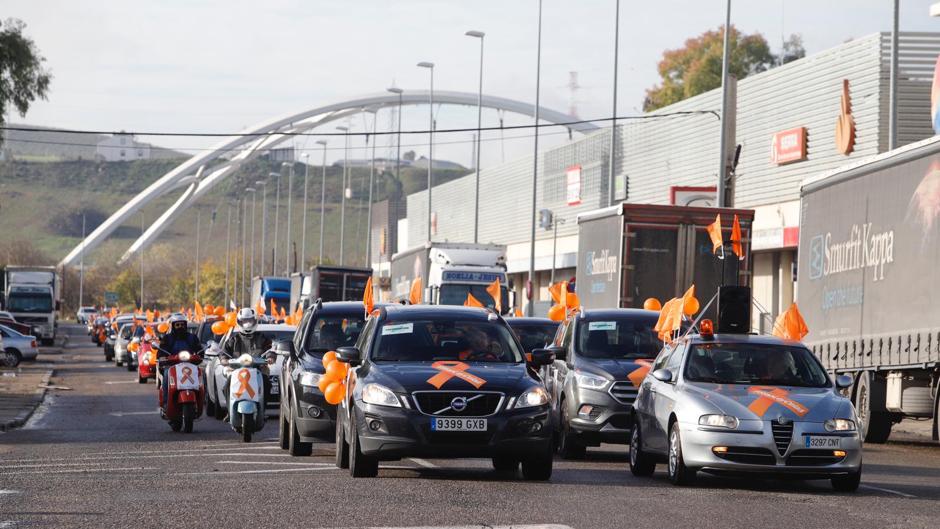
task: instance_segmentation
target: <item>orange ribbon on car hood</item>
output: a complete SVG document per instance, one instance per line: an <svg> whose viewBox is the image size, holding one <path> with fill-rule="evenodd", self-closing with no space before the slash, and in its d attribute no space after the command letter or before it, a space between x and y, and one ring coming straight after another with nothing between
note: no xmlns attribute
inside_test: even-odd
<svg viewBox="0 0 940 529"><path fill-rule="evenodd" d="M471 366L459 361L437 361L430 366L441 371L426 381L438 389L439 389L448 381L452 378L457 377L469 383L478 389L486 383L486 380L465 371Z"/></svg>
<svg viewBox="0 0 940 529"><path fill-rule="evenodd" d="M238 373L239 388L235 392L235 397L241 397L243 393L247 392L249 397L254 399L255 393L250 384L251 374L247 369L241 369Z"/></svg>
<svg viewBox="0 0 940 529"><path fill-rule="evenodd" d="M809 410L805 406L790 398L788 398L789 392L783 389L766 386L753 386L748 388L747 392L759 397L747 407L755 414L762 417L773 404L778 404L788 409L797 415L801 417L807 414Z"/></svg>
<svg viewBox="0 0 940 529"><path fill-rule="evenodd" d="M637 360L636 363L639 367L631 372L627 376L628 380L636 387L639 387L643 380L651 369L652 362L645 360Z"/></svg>

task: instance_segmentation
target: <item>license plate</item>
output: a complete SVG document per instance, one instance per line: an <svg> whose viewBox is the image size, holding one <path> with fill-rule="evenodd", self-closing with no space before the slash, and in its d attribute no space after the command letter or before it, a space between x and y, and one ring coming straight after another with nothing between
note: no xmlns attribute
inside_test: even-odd
<svg viewBox="0 0 940 529"><path fill-rule="evenodd" d="M457 431L478 432L487 430L487 419L467 418L433 418L431 421L431 431Z"/></svg>
<svg viewBox="0 0 940 529"><path fill-rule="evenodd" d="M815 448L832 449L841 448L841 437L817 436L808 436L804 436L804 444L805 448Z"/></svg>

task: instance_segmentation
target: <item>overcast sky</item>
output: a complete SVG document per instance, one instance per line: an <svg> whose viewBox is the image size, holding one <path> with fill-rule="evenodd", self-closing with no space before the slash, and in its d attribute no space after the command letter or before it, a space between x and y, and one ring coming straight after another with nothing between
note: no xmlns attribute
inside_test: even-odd
<svg viewBox="0 0 940 529"><path fill-rule="evenodd" d="M125 0L2 0L2 17L22 18L54 74L48 101L36 102L26 117L8 116L9 121L79 129L146 131L231 132L275 116L378 91L394 83L404 89L428 87L428 72L415 66L418 61L435 61L435 88L475 92L477 88L479 41L463 35L469 29L485 31L484 92L531 102L535 93L537 0L267 0L263 1ZM570 106L569 72L578 71L577 113L583 118L609 117L612 107L614 0L544 0L542 48L542 104L566 112ZM645 89L658 82L656 66L664 50L680 47L685 39L723 24L725 0L623 0L621 10L619 115L639 114ZM809 55L852 38L890 29L892 0L734 0L731 21L745 33L762 32L776 52L784 35L801 34ZM489 134L483 151L483 166L532 152L528 131ZM902 0L901 31L940 31L940 20L927 16L931 0ZM470 133L436 137L443 144L435 153L469 166L471 156ZM438 128L475 127L476 110L444 107L437 114ZM216 141L202 138L142 138L168 147L196 149L210 147ZM427 107L405 110L404 128L427 128ZM498 124L496 111L484 113L484 126ZM311 149L314 140L298 139L297 148ZM363 118L355 118L353 128L372 128ZM549 134L544 144L557 144L565 137ZM380 115L379 128L390 127L388 115ZM420 155L428 151L424 145L413 147ZM330 152L331 159L343 156L340 149ZM506 124L526 121L506 116ZM418 136L404 142L423 143Z"/></svg>

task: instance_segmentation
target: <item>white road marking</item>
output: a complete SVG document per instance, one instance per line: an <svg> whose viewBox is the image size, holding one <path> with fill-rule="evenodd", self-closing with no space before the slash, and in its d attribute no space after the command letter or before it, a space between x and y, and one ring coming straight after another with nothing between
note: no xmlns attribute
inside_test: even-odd
<svg viewBox="0 0 940 529"><path fill-rule="evenodd" d="M282 462L260 461L217 461L216 464L233 464L256 465L293 465L314 466L318 467L323 466L336 466L332 463L317 463L313 462L309 463L301 462Z"/></svg>
<svg viewBox="0 0 940 529"><path fill-rule="evenodd" d="M43 470L19 472L15 473L18 475L31 474L53 474L76 473L92 473L109 472L132 471L145 471L160 470L156 467L125 467L121 468L86 468L57 470Z"/></svg>
<svg viewBox="0 0 940 529"><path fill-rule="evenodd" d="M178 475L191 475L208 476L221 475L244 474L282 473L285 472L305 472L325 470L340 470L331 465L327 467L290 468L286 469L274 469L256 470L234 471L212 472L199 472L175 474Z"/></svg>
<svg viewBox="0 0 940 529"><path fill-rule="evenodd" d="M140 383L136 380L122 380L118 381L106 381L103 383L107 385L124 384L136 384Z"/></svg>
<svg viewBox="0 0 940 529"><path fill-rule="evenodd" d="M902 497L909 498L917 498L917 496L894 490L867 485L862 484L860 487L868 489L897 495Z"/></svg>
<svg viewBox="0 0 940 529"><path fill-rule="evenodd" d="M22 492L15 490L0 490L0 495L19 494Z"/></svg>
<svg viewBox="0 0 940 529"><path fill-rule="evenodd" d="M225 456L233 457L240 456L267 457L291 457L286 453L271 454L234 452L232 453L199 453L177 454L154 454L138 455L132 454L117 456L83 457L61 458L30 459L18 460L0 460L0 464L11 463L36 463L62 461L90 462L94 461L130 459L136 460L143 459L161 459L191 457L201 457L210 456L214 457ZM7 467L0 465L0 473Z"/></svg>
<svg viewBox="0 0 940 529"><path fill-rule="evenodd" d="M0 529L6 529L15 527L17 523L16 521L0 521Z"/></svg>
<svg viewBox="0 0 940 529"><path fill-rule="evenodd" d="M558 524L513 524L511 525L480 525L458 526L433 526L411 527L382 527L360 528L363 529L572 529L570 526Z"/></svg>
<svg viewBox="0 0 940 529"><path fill-rule="evenodd" d="M420 466L427 468L438 468L437 466L423 459L419 458L410 458L408 459L412 461Z"/></svg>
<svg viewBox="0 0 940 529"><path fill-rule="evenodd" d="M160 411L156 410L150 411L125 412L110 412L109 415L117 417L129 416L150 415L158 415Z"/></svg>

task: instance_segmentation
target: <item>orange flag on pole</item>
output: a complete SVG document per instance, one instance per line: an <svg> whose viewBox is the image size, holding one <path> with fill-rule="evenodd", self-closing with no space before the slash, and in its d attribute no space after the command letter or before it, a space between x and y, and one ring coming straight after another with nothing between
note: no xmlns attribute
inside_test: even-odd
<svg viewBox="0 0 940 529"><path fill-rule="evenodd" d="M464 303L464 306L471 307L476 307L483 308L484 306L480 301L475 298L472 294L468 292L467 297Z"/></svg>
<svg viewBox="0 0 940 529"><path fill-rule="evenodd" d="M422 280L419 276L413 280L410 288L409 299L410 304L415 305L421 303L422 297Z"/></svg>
<svg viewBox="0 0 940 529"><path fill-rule="evenodd" d="M374 299L372 277L370 276L366 284L363 294L363 302L365 310L367 316L372 313L375 304Z"/></svg>
<svg viewBox="0 0 940 529"><path fill-rule="evenodd" d="M731 237L732 248L733 252L740 260L744 260L744 254L743 250L741 229L738 216L736 213L734 216Z"/></svg>
<svg viewBox="0 0 940 529"><path fill-rule="evenodd" d="M561 293L563 286L563 282L557 282L550 285L549 289L549 293L553 301L557 304L562 303Z"/></svg>
<svg viewBox="0 0 940 529"><path fill-rule="evenodd" d="M774 324L773 331L773 335L782 339L798 341L802 340L808 333L808 328L796 304L794 302L785 312L778 316Z"/></svg>
<svg viewBox="0 0 940 529"><path fill-rule="evenodd" d="M494 299L495 305L495 309L498 313L502 313L501 298L501 291L500 282L498 278L486 288L487 293Z"/></svg>
<svg viewBox="0 0 940 529"><path fill-rule="evenodd" d="M720 247L722 250L722 259L723 257L723 241L721 221L720 214L718 214L714 223L707 226L706 230L710 238L713 245L713 253L717 254Z"/></svg>
<svg viewBox="0 0 940 529"><path fill-rule="evenodd" d="M194 309L194 311L196 319L200 321L204 319L205 315L205 314L202 306L198 300L194 302L195 311Z"/></svg>
<svg viewBox="0 0 940 529"><path fill-rule="evenodd" d="M146 312L146 319L148 323L153 323L155 317L154 312L148 309Z"/></svg>
<svg viewBox="0 0 940 529"><path fill-rule="evenodd" d="M277 317L278 314L277 305L273 297L270 301L271 315L273 317Z"/></svg>

